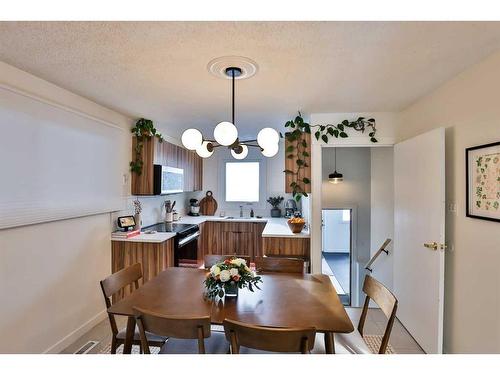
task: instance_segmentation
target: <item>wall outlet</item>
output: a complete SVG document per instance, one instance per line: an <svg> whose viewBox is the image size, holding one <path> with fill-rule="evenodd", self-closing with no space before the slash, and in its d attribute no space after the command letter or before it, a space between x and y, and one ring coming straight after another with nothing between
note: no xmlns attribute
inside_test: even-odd
<svg viewBox="0 0 500 375"><path fill-rule="evenodd" d="M448 204L448 212L454 214L458 213L457 212L457 204L454 202Z"/></svg>

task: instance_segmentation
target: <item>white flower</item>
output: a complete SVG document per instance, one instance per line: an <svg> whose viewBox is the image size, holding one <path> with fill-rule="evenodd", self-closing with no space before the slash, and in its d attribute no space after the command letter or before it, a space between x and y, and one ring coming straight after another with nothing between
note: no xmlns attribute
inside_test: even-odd
<svg viewBox="0 0 500 375"><path fill-rule="evenodd" d="M251 272L251 269L247 266L245 266L245 271L250 272Z"/></svg>
<svg viewBox="0 0 500 375"><path fill-rule="evenodd" d="M236 268L232 268L228 271L230 271L230 275L233 276L235 276L239 274L238 269Z"/></svg>
<svg viewBox="0 0 500 375"><path fill-rule="evenodd" d="M211 273L214 277L220 274L221 272L220 268L216 265L213 265L210 270Z"/></svg>
<svg viewBox="0 0 500 375"><path fill-rule="evenodd" d="M239 268L243 263L245 266L246 262L244 259L240 258L236 258L236 259L231 260L231 263L238 266Z"/></svg>
<svg viewBox="0 0 500 375"><path fill-rule="evenodd" d="M223 270L221 271L220 272L220 280L223 282L229 281L231 279L231 275L229 271L227 270Z"/></svg>

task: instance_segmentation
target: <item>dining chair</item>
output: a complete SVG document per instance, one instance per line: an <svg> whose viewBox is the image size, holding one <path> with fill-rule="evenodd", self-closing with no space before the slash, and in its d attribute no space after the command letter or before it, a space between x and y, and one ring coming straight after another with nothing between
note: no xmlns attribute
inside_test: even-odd
<svg viewBox="0 0 500 375"><path fill-rule="evenodd" d="M355 354L376 354L371 352L365 341L363 332L365 323L367 316L370 300L372 300L377 304L388 320L378 353L383 355L386 351L396 315L398 302L395 296L381 283L371 276L367 275L364 280L363 291L366 295L364 304L358 326L357 331L347 334L335 334L336 344L340 345L349 352Z"/></svg>
<svg viewBox="0 0 500 375"><path fill-rule="evenodd" d="M315 328L276 328L253 325L248 324L227 319L225 319L223 323L226 340L230 342L231 354L251 354L282 353L297 353L308 354L313 349L315 340L316 332Z"/></svg>
<svg viewBox="0 0 500 375"><path fill-rule="evenodd" d="M197 353L202 354L227 354L229 351L229 347L222 332L211 332L210 327L210 316L196 317L183 317L162 315L154 312L136 307L133 307L134 312L141 339L143 354L150 354L148 332L152 332L156 334L169 337L167 341L160 351L160 354L193 354Z"/></svg>
<svg viewBox="0 0 500 375"><path fill-rule="evenodd" d="M142 269L141 264L137 263L113 274L100 282L101 289L103 293L107 310L112 306L112 296L117 293L122 291L126 287L133 284L137 290L139 286L138 280L142 277ZM112 331L111 354L115 354L117 349L120 345L125 343L126 333L126 328L118 330L115 318L113 314L108 313L108 317ZM147 333L150 345L161 348L167 339L167 337L152 335L154 334ZM133 345L140 345L141 343L139 332L137 328L134 334Z"/></svg>
<svg viewBox="0 0 500 375"><path fill-rule="evenodd" d="M295 273L304 274L304 260L300 258L282 257L269 257L266 256L262 257L255 257L255 267L257 272L266 272L289 273Z"/></svg>
<svg viewBox="0 0 500 375"><path fill-rule="evenodd" d="M239 255L233 254L235 255L205 255L204 258L204 268L207 269L211 268L212 266L216 264L224 261L229 258L234 258L232 257L240 258L245 260L248 267L249 266L250 268L250 263L251 259L250 256L243 255Z"/></svg>

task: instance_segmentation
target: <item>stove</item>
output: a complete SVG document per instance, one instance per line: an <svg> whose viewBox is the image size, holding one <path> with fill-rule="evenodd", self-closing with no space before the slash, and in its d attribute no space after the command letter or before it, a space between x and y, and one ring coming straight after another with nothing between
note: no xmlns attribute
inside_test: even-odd
<svg viewBox="0 0 500 375"><path fill-rule="evenodd" d="M169 232L176 233L174 240L174 266L178 267L180 263L192 263L197 264L198 256L198 238L200 234L199 226L195 224L164 223L158 223L144 228L144 230L153 230L159 232Z"/></svg>

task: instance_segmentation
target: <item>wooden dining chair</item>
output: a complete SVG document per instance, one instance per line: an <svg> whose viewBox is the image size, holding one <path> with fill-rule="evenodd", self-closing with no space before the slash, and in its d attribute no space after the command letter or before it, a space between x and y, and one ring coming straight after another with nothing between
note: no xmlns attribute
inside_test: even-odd
<svg viewBox="0 0 500 375"><path fill-rule="evenodd" d="M230 342L231 354L248 354L283 353L297 353L308 354L313 349L316 333L315 328L275 328L252 325L227 319L225 319L223 323L226 339Z"/></svg>
<svg viewBox="0 0 500 375"><path fill-rule="evenodd" d="M150 344L147 332L152 332L158 335L170 337L160 351L160 354L194 354L197 352L200 354L227 354L229 347L223 333L212 333L210 329L210 316L196 317L182 317L162 315L154 312L136 307L133 308L141 339L143 354L150 354L149 346Z"/></svg>
<svg viewBox="0 0 500 375"><path fill-rule="evenodd" d="M340 345L349 352L355 354L372 354L364 339L363 331L369 308L370 300L373 300L380 308L388 320L378 353L383 355L386 351L396 315L398 301L394 295L382 284L371 276L367 275L364 280L363 291L366 295L364 304L360 318L357 331L347 334L336 334L336 344Z"/></svg>
<svg viewBox="0 0 500 375"><path fill-rule="evenodd" d="M266 272L289 273L293 273L304 274L304 260L300 258L278 257L269 257L266 256L262 257L256 257L255 262L256 272Z"/></svg>
<svg viewBox="0 0 500 375"><path fill-rule="evenodd" d="M137 290L139 286L138 280L142 277L142 269L141 264L137 263L129 267L119 271L113 274L100 282L101 287L104 297L106 308L109 309L112 304L112 296L117 293L122 291L125 287L133 284ZM111 353L115 354L117 349L120 345L125 343L126 329L118 330L115 318L113 314L108 313L108 317L112 332ZM168 337L158 336L148 333L150 345L158 347L162 347ZM140 345L141 343L139 332L136 328L134 335L133 344Z"/></svg>
<svg viewBox="0 0 500 375"><path fill-rule="evenodd" d="M242 255L215 255L211 254L213 255L205 255L204 258L204 267L205 269L209 269L214 265L221 262L225 261L226 259L233 258L233 257L240 258L245 260L248 267L249 266L250 268L250 263L251 259L250 256Z"/></svg>

